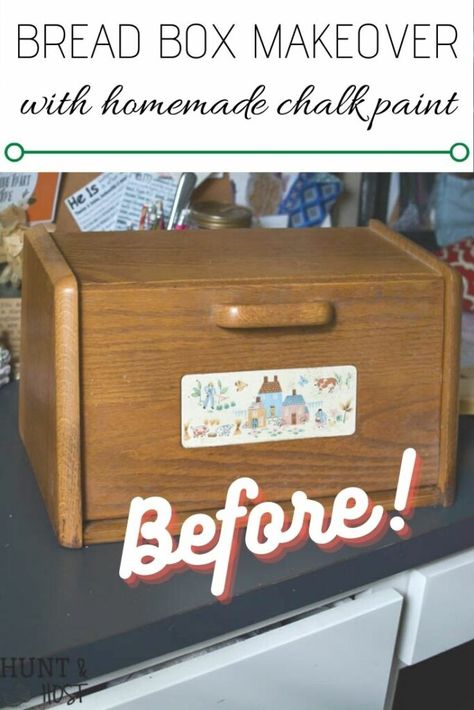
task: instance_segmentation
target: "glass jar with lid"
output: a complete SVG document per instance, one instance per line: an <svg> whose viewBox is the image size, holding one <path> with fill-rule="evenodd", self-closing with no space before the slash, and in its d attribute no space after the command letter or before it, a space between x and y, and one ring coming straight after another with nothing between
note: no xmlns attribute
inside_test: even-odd
<svg viewBox="0 0 474 710"><path fill-rule="evenodd" d="M227 203L222 203L215 201L208 201L194 204L191 208L188 219L190 228L212 229L247 228L251 226L252 220L252 214L251 210L243 206Z"/></svg>

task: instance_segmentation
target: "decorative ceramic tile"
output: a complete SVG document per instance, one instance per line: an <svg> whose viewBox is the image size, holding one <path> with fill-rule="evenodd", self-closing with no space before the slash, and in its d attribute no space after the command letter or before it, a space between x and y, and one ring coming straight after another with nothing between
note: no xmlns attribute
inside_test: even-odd
<svg viewBox="0 0 474 710"><path fill-rule="evenodd" d="M356 422L357 369L349 365L311 368L230 372L186 375L182 379L181 389L182 403L182 445L187 448L243 444L308 438L346 436L355 433Z"/></svg>

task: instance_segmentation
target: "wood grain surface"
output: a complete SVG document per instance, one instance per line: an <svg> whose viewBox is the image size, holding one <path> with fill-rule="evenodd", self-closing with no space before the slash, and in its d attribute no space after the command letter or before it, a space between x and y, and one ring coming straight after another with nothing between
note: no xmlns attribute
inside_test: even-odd
<svg viewBox="0 0 474 710"><path fill-rule="evenodd" d="M84 544L104 543L115 542L124 538L128 518L119 518L117 519L107 519L96 521L85 521L84 532ZM413 501L414 506L423 506L440 505L440 491L436 485L423 487L419 487ZM382 504L386 510L393 510L394 491L376 491L371 493L371 500L375 503ZM170 524L169 529L172 534L179 534L181 525L189 514L189 511L177 511ZM318 499L329 512L334 502L334 497ZM280 503L291 519L293 508L290 501L284 501ZM216 509L198 511L214 517ZM226 491L222 491L222 498L220 507L224 507ZM250 503L247 507L249 511L254 507Z"/></svg>
<svg viewBox="0 0 474 710"><path fill-rule="evenodd" d="M376 500L392 507L403 449L414 446L423 461L416 501L418 505L449 503L453 496L457 422L457 389L460 297L458 277L431 255L376 222L369 229L293 230L238 230L151 235L147 234L53 235L67 273L77 280L79 291L79 377L72 372L72 381L80 384L81 446L69 449L75 462L68 473L77 492L78 471L81 466L83 527L86 543L121 539L132 496L164 495L178 511L178 520L191 511L214 511L223 505L228 483L240 476L253 476L267 497L289 507L290 494L299 489L328 504L342 487L360 485ZM256 370L333 366L354 365L358 373L356 434L346 437L306 439L188 450L181 446L180 380L186 374ZM64 336L48 335L48 347L30 372L45 373L49 400L52 389L62 403L59 409L77 413L78 401L72 388L71 402L58 381L58 371L67 382L65 363L77 363L77 339L66 340L74 328L74 299L70 287L65 301L53 296L55 280L49 265L38 267L40 246L30 239L25 275L40 298L35 305L29 295L24 317L36 323L25 337L26 351L35 343L31 332L42 322L46 333L60 331ZM38 443L38 429L29 448L40 482L45 478L43 458L59 447ZM27 409L35 379L31 374L24 385L23 412ZM55 428L51 413L42 428L43 437ZM56 493L51 509L60 508L66 499ZM34 425L32 416L21 427L29 431ZM62 431L71 442L71 432L64 423ZM51 412L50 406L36 406L36 411ZM231 317L238 308L237 328Z"/></svg>
<svg viewBox="0 0 474 710"><path fill-rule="evenodd" d="M212 316L215 324L222 328L237 329L274 328L289 327L311 327L329 325L334 317L334 309L332 304L326 301L316 301L308 303L284 303L236 304L218 304L212 307Z"/></svg>
<svg viewBox="0 0 474 710"><path fill-rule="evenodd" d="M294 490L302 489L311 497L331 496L347 485L359 485L368 491L395 490L403 449L413 445L423 459L422 485L436 484L439 474L440 399L442 384L443 318L444 291L442 279L372 283L273 285L175 287L83 290L81 301L81 379L82 383L84 508L87 521L125 516L132 496L163 495L182 511L208 509L221 505L223 492L235 477L249 475L255 477L270 500L287 501ZM357 431L352 437L312 439L186 450L181 445L180 385L184 374L255 370L314 367L353 364L358 372ZM329 300L335 307L335 320L329 327L232 330L218 328L211 317L215 303L277 303L284 299L284 303Z"/></svg>
<svg viewBox="0 0 474 710"><path fill-rule="evenodd" d="M452 504L455 494L455 480L459 415L460 350L461 342L462 282L460 274L446 263L409 240L394 232L378 221L372 220L369 225L375 232L413 257L427 264L442 277L444 284L444 304L443 319L444 323L442 387L441 391L440 442L440 459L438 483L442 503L447 506Z"/></svg>
<svg viewBox="0 0 474 710"><path fill-rule="evenodd" d="M59 540L64 546L77 547L82 546L82 512L80 466L80 423L78 347L78 292L75 277L44 227L37 227L30 230L25 239L24 254L24 278L22 292L22 313L21 354L22 370L20 383L19 418L20 432L36 475L49 514Z"/></svg>
<svg viewBox="0 0 474 710"><path fill-rule="evenodd" d="M189 284L264 282L292 283L314 281L354 281L371 279L406 278L410 275L420 279L432 277L434 269L423 261L414 257L368 228L331 229L258 229L194 230L175 232L126 232L78 234L55 234L55 240L67 262L71 264L82 289L108 288L113 284L135 288L138 284L152 287L169 284Z"/></svg>

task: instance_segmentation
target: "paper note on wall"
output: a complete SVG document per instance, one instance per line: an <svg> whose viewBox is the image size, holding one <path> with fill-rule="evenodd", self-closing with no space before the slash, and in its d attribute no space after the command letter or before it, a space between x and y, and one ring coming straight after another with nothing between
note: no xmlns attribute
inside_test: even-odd
<svg viewBox="0 0 474 710"><path fill-rule="evenodd" d="M130 229L138 229L140 217L143 205L151 206L159 200L163 201L165 222L169 215L181 173L104 173L64 200L81 231L118 231ZM197 186L208 177L209 173L197 173Z"/></svg>
<svg viewBox="0 0 474 710"><path fill-rule="evenodd" d="M65 202L81 231L107 231L115 228L117 211L128 176L128 173L104 173L67 198Z"/></svg>
<svg viewBox="0 0 474 710"><path fill-rule="evenodd" d="M151 206L159 200L163 201L163 210L166 221L170 213L180 174L176 173L130 173L126 182L119 207L114 229L125 230L129 228L136 228L139 223L141 210L143 205Z"/></svg>

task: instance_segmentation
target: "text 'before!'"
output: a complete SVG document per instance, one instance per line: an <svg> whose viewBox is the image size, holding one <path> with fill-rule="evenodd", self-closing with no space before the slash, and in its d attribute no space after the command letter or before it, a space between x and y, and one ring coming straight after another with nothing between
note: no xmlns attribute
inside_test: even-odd
<svg viewBox="0 0 474 710"><path fill-rule="evenodd" d="M140 581L149 582L165 581L169 575L184 567L212 572L211 593L222 601L230 601L237 560L240 549L240 533L245 525L244 543L247 549L261 561L274 562L286 552L309 540L324 550L333 550L342 544L366 545L380 538L389 527L401 537L410 536L410 530L404 518L410 516L421 462L413 448L403 451L393 508L398 513L390 518L382 505L374 505L369 496L363 489L353 486L345 488L336 494L330 511L319 501L309 499L303 491L296 491L291 495L292 515L288 515L279 503L263 500L263 493L254 479L246 477L239 478L230 484L223 509L217 511L214 518L204 513L195 513L186 518L177 532L173 506L163 497L135 498L131 501L119 573L120 577L132 586ZM249 510L245 501L250 501L253 507ZM174 537L171 529L179 534L179 539Z"/></svg>

